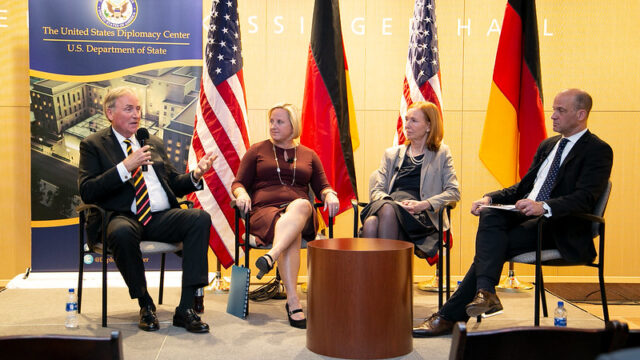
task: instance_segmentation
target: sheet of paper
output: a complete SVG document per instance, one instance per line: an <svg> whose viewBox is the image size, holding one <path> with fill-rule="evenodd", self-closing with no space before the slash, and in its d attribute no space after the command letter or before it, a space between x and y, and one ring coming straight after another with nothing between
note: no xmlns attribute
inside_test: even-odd
<svg viewBox="0 0 640 360"><path fill-rule="evenodd" d="M494 204L490 205L483 205L479 207L484 208L491 208L504 210L511 211L520 211L515 208L515 205L509 205L497 204Z"/></svg>

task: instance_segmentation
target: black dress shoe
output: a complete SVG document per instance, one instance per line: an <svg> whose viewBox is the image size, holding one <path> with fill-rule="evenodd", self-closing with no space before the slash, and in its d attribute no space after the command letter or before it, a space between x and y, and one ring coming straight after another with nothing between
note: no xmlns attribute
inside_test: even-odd
<svg viewBox="0 0 640 360"><path fill-rule="evenodd" d="M476 317L483 314L491 314L504 309L499 299L496 294L490 292L483 289L479 289L472 302L466 305L466 312L468 316L472 317Z"/></svg>
<svg viewBox="0 0 640 360"><path fill-rule="evenodd" d="M141 329L145 331L156 331L159 329L159 325L155 310L152 306L148 305L141 308L140 311L140 318L138 326Z"/></svg>
<svg viewBox="0 0 640 360"><path fill-rule="evenodd" d="M295 314L296 313L301 313L303 312L302 308L291 311L289 309L288 303L286 303L285 306L287 313L288 319L291 326L297 328L302 329L306 329L306 318L304 319L297 320L292 318L291 315Z"/></svg>
<svg viewBox="0 0 640 360"><path fill-rule="evenodd" d="M445 319L438 313L434 313L420 325L418 327L414 327L412 331L413 338L420 338L437 336L451 334L454 326L454 322Z"/></svg>
<svg viewBox="0 0 640 360"><path fill-rule="evenodd" d="M182 310L176 307L176 311L173 317L173 325L176 326L185 328L187 331L195 333L209 333L209 325L203 322L193 309Z"/></svg>

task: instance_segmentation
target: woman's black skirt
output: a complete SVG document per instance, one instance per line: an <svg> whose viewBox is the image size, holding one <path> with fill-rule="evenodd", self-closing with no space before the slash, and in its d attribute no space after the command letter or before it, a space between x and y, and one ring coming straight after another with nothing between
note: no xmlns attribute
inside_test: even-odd
<svg viewBox="0 0 640 360"><path fill-rule="evenodd" d="M417 253L423 252L426 256L431 257L437 253L437 239L434 241L428 241L427 237L437 231L430 219L425 211L417 214L411 214L394 200L390 199L381 199L369 203L361 212L361 220L363 224L367 217L374 215L386 204L391 205L395 212L399 225L400 240L408 241L414 243L416 251L421 250Z"/></svg>

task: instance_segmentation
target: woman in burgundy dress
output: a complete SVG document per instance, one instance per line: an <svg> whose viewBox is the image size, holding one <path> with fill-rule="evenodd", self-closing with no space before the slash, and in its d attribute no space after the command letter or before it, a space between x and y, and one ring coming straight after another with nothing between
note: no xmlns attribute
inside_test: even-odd
<svg viewBox="0 0 640 360"><path fill-rule="evenodd" d="M273 244L272 249L256 260L256 265L259 270L257 277L259 279L273 268L275 261L278 261L279 270L287 292L287 301L286 308L290 325L299 328L306 328L306 322L297 293L297 280L300 263L300 250L301 238L314 239L317 231L317 220L314 215L313 207L309 199L309 185L319 199L323 201L330 216L336 216L339 204L336 192L330 187L320 160L314 151L296 142L300 135L300 122L292 105L288 104L278 104L268 111L270 139L254 144L246 153L241 161L237 176L232 185L232 192L240 209L250 212L250 229L258 244Z"/></svg>

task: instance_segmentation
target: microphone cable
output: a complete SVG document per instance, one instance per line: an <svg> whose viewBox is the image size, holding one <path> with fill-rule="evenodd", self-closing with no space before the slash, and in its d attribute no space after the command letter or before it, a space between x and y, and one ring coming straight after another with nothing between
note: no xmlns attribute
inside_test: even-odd
<svg viewBox="0 0 640 360"><path fill-rule="evenodd" d="M260 302L265 301L271 299L286 299L286 294L281 279L278 269L276 267L276 277L270 281L254 290L249 292L249 299L256 302Z"/></svg>

